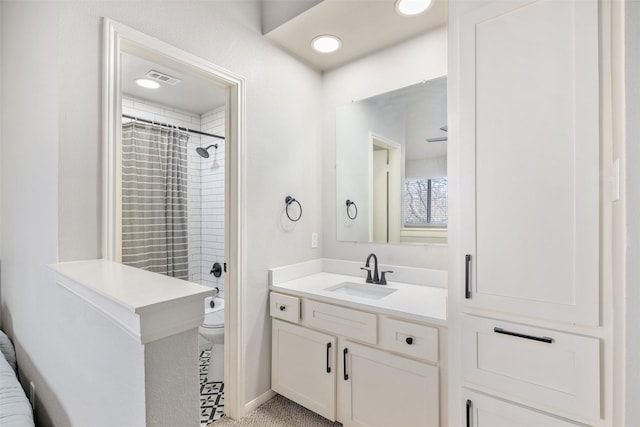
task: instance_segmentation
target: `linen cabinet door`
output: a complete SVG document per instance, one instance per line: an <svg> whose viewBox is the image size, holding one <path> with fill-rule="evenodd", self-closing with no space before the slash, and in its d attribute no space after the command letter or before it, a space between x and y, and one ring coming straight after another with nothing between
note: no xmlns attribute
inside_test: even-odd
<svg viewBox="0 0 640 427"><path fill-rule="evenodd" d="M439 427L439 373L437 367L391 354L372 348L346 341L340 345L339 353L338 390L338 419L344 426L373 427L405 426L410 427Z"/></svg>
<svg viewBox="0 0 640 427"><path fill-rule="evenodd" d="M272 389L282 395L317 413L330 420L335 420L335 360L336 338L332 336L273 319L272 324Z"/></svg>
<svg viewBox="0 0 640 427"><path fill-rule="evenodd" d="M594 0L523 0L491 3L462 17L460 22L461 52L461 232L463 239L459 265L464 266L467 306L585 325L597 325L599 321L599 222L600 185L599 158L599 87L598 2Z"/></svg>

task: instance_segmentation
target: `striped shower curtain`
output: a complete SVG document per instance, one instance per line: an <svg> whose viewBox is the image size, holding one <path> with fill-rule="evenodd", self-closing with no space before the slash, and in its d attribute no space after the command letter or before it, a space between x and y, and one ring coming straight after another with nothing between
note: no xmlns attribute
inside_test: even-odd
<svg viewBox="0 0 640 427"><path fill-rule="evenodd" d="M123 125L122 140L122 260L124 264L182 279L188 279L187 166L187 143L189 135L176 129L168 128L136 122L131 122Z"/></svg>

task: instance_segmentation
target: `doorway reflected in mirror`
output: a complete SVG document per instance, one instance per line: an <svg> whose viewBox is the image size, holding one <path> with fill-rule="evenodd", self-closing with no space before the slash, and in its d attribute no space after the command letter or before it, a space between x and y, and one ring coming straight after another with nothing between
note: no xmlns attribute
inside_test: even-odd
<svg viewBox="0 0 640 427"><path fill-rule="evenodd" d="M224 278L209 275L213 263L224 263L224 202L225 110L226 94L224 88L186 72L123 51L122 56L122 243L122 263L217 288L224 296ZM141 77L152 78L158 75L159 88L149 89L136 84ZM202 156L199 151L206 151L208 157Z"/></svg>

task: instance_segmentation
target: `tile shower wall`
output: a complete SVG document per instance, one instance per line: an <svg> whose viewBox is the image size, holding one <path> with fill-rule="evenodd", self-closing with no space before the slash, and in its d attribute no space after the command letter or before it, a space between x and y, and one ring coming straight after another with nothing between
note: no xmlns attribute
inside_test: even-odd
<svg viewBox="0 0 640 427"><path fill-rule="evenodd" d="M205 147L211 144L217 144L218 148L209 150L210 155L209 159L202 159L201 166L201 182L202 220L201 224L202 240L202 254L203 258L202 271L202 283L210 286L219 288L221 296L224 296L224 271L219 279L209 273L214 262L224 263L224 187L225 165L225 140L202 136L202 145ZM223 106L202 115L201 127L202 131L216 135L225 136L225 107Z"/></svg>
<svg viewBox="0 0 640 427"><path fill-rule="evenodd" d="M191 134L188 143L188 173L189 177L188 192L189 236L189 280L206 285L219 288L222 297L224 294L224 274L218 279L209 273L214 262L224 263L224 140ZM139 98L123 95L123 114L203 131L209 133L224 136L224 106L213 110L202 115L155 103ZM205 160L196 153L196 148L201 146L205 147L213 143L218 144L218 150L209 149L210 157Z"/></svg>

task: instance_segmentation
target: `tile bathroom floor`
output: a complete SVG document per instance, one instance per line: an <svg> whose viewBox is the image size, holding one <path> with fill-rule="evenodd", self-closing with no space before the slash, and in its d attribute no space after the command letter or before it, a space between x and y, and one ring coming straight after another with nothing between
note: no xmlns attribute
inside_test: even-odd
<svg viewBox="0 0 640 427"><path fill-rule="evenodd" d="M200 360L199 364L200 368L200 403L201 411L200 413L201 427L205 427L210 423L218 420L224 416L224 382L207 382L207 373L211 357L211 350L203 350L200 354Z"/></svg>

